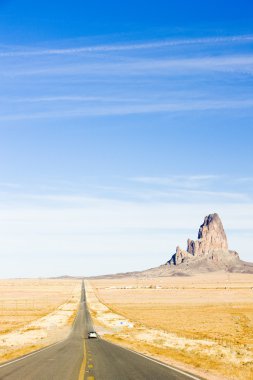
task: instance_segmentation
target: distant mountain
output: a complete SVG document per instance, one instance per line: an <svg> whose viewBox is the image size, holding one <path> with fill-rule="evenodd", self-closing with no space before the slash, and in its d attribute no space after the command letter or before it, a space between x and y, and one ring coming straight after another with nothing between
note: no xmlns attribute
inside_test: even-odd
<svg viewBox="0 0 253 380"><path fill-rule="evenodd" d="M239 255L236 251L230 250L229 251L227 237L220 218L218 214L214 213L209 215L204 218L204 222L201 224L198 233L198 239L194 240L188 239L186 251L176 246L176 251L166 263L157 267L142 271L103 275L89 277L92 278L111 278L136 277L183 276L190 276L198 273L202 273L220 271L244 273L253 273L253 263L244 262L240 259ZM61 278L82 278L80 277L62 276Z"/></svg>
<svg viewBox="0 0 253 380"><path fill-rule="evenodd" d="M175 252L167 263L159 267L148 270L146 274L162 276L165 275L171 275L175 276L180 275L190 275L195 273L199 273L223 270L229 272L253 273L253 264L242 261L237 252L230 250L229 251L227 237L220 218L218 214L214 213L206 216L198 231L198 239L194 241L195 240L188 239L187 244L187 249L183 250L178 246Z"/></svg>
<svg viewBox="0 0 253 380"><path fill-rule="evenodd" d="M230 251L228 248L228 244L226 235L221 221L219 216L217 213L211 214L205 217L203 224L200 226L198 234L198 240L195 241L188 238L187 245L187 250L185 251L178 246L176 249L176 253L172 255L171 259L166 263L169 265L178 265L203 258L206 258L218 267L222 267L237 264L240 260L238 253L234 251Z"/></svg>
<svg viewBox="0 0 253 380"><path fill-rule="evenodd" d="M144 271L133 272L113 274L93 277L94 278L112 278L135 277L152 277L175 276L189 276L200 273L220 271L246 273L253 273L253 263L248 263L241 260L237 252L230 250L229 251L227 237L220 218L218 214L214 213L206 216L198 231L198 239L194 241L195 240L187 239L187 249L184 250L179 247L176 248L176 251L166 263L158 267L149 269Z"/></svg>

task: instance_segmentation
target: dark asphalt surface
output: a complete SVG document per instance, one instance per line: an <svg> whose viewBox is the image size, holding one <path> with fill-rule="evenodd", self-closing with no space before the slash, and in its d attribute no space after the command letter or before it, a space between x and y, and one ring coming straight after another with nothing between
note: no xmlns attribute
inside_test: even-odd
<svg viewBox="0 0 253 380"><path fill-rule="evenodd" d="M86 353L85 358L86 362L85 375L84 380L181 380L198 379L191 375L183 374L176 371L135 353L100 339L87 339L88 332L93 330L92 321L86 303L86 296L83 286L80 307L72 332L66 340L34 354L23 358L17 361L13 361L4 366L0 366L0 380L78 380L81 366L84 355L84 341L86 348Z"/></svg>

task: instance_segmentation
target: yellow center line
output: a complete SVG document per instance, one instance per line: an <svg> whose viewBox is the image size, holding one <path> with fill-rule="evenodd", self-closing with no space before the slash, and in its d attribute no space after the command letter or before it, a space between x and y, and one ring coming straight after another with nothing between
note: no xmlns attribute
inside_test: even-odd
<svg viewBox="0 0 253 380"><path fill-rule="evenodd" d="M95 380L94 376L88 376L87 380Z"/></svg>
<svg viewBox="0 0 253 380"><path fill-rule="evenodd" d="M94 365L90 364L88 366L89 369L93 368L93 366Z"/></svg>
<svg viewBox="0 0 253 380"><path fill-rule="evenodd" d="M78 380L82 380L84 379L86 364L86 348L85 341L84 339L83 354L83 358L79 374L79 376ZM91 378L90 380L92 380Z"/></svg>

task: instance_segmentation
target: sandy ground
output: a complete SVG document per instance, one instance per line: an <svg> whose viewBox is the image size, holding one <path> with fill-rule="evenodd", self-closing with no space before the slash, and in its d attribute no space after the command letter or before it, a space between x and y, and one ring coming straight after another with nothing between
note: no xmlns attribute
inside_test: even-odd
<svg viewBox="0 0 253 380"><path fill-rule="evenodd" d="M93 315L104 336L121 344L125 344L135 349L155 356L169 363L186 368L208 379L253 379L253 275L228 274L222 273L213 273L191 277L177 278L136 279L98 280L91 281L88 290L88 298Z"/></svg>
<svg viewBox="0 0 253 380"><path fill-rule="evenodd" d="M69 332L77 311L80 299L81 284L80 281L64 280L14 280L10 281L0 280L0 287L1 291L0 296L0 357L1 362L22 355L60 340L66 337Z"/></svg>

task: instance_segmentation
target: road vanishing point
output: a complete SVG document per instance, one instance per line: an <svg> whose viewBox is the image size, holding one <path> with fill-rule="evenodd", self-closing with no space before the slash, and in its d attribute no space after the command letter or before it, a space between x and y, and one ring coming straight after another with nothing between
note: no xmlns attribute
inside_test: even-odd
<svg viewBox="0 0 253 380"><path fill-rule="evenodd" d="M86 302L86 296L84 284L82 284L81 300L79 310L70 335L64 340L19 358L0 365L0 380L166 380L199 380L200 378L167 365L148 357L108 342L100 338L96 339L87 339L88 332L94 330L91 317Z"/></svg>

